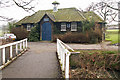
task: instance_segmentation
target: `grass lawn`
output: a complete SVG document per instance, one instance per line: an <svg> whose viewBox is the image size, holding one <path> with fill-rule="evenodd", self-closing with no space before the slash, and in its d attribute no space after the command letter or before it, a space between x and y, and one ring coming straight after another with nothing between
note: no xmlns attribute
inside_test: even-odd
<svg viewBox="0 0 120 80"><path fill-rule="evenodd" d="M0 36L2 36L2 30L0 30Z"/></svg>
<svg viewBox="0 0 120 80"><path fill-rule="evenodd" d="M113 45L114 44L118 43L118 31L120 30L108 30L106 31L105 40L107 41L111 41Z"/></svg>

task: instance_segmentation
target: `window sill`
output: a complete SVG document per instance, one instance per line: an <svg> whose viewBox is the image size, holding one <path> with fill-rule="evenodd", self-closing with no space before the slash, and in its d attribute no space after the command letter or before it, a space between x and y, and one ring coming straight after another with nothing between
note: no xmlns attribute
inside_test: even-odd
<svg viewBox="0 0 120 80"><path fill-rule="evenodd" d="M32 30L28 30L26 31L30 31Z"/></svg>
<svg viewBox="0 0 120 80"><path fill-rule="evenodd" d="M70 30L74 32L78 30Z"/></svg>
<svg viewBox="0 0 120 80"><path fill-rule="evenodd" d="M63 31L67 31L65 30L60 30Z"/></svg>

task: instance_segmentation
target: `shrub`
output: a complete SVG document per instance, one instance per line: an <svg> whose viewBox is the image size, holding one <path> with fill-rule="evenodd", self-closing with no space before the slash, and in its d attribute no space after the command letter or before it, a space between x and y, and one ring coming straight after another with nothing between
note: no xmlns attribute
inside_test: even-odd
<svg viewBox="0 0 120 80"><path fill-rule="evenodd" d="M88 20L90 21L83 21L82 24L83 30L82 31L84 32L90 30L90 29L95 27L95 21L92 19Z"/></svg>
<svg viewBox="0 0 120 80"><path fill-rule="evenodd" d="M95 32L91 30L92 31L88 31L88 33L89 43L97 43L98 42L98 38L96 33Z"/></svg>
<svg viewBox="0 0 120 80"><path fill-rule="evenodd" d="M25 28L19 27L15 27L11 29L11 33L15 34L17 38L17 40L20 40L28 37L28 33L29 34Z"/></svg>
<svg viewBox="0 0 120 80"><path fill-rule="evenodd" d="M64 42L69 43L87 43L87 38L84 33L75 33L69 32L64 34L59 35L61 34L57 35L54 35L53 41L57 41L55 39L59 38L60 39Z"/></svg>
<svg viewBox="0 0 120 80"><path fill-rule="evenodd" d="M28 38L29 41L34 42L39 41L39 33L37 33L37 28L35 27L34 26L31 30L31 31Z"/></svg>
<svg viewBox="0 0 120 80"><path fill-rule="evenodd" d="M62 40L63 42L70 43L97 43L101 41L102 40L98 40L102 38L99 38L102 36L100 35L93 30L88 30L90 31L87 31L84 33L70 32L65 33L65 34L54 35L53 37L53 41L56 42L57 37L58 38Z"/></svg>
<svg viewBox="0 0 120 80"><path fill-rule="evenodd" d="M57 40L58 37L61 41L61 39L62 35L60 34L55 34L57 35L53 35L53 40L51 41L56 42Z"/></svg>

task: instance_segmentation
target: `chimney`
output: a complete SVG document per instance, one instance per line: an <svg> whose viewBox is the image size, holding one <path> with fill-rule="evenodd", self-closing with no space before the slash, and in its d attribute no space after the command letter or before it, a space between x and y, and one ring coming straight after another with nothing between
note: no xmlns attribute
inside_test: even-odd
<svg viewBox="0 0 120 80"><path fill-rule="evenodd" d="M59 3L56 1L55 0L52 4L54 5L53 12L57 12L59 10L57 8L60 3Z"/></svg>

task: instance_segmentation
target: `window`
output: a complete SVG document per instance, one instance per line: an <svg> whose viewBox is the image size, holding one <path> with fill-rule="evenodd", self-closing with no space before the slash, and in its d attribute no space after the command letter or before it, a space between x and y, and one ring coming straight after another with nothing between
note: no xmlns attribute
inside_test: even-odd
<svg viewBox="0 0 120 80"><path fill-rule="evenodd" d="M27 25L27 31L31 31L32 25L28 24Z"/></svg>
<svg viewBox="0 0 120 80"><path fill-rule="evenodd" d="M70 28L71 24L70 26L70 23L67 23L67 26L65 27Z"/></svg>
<svg viewBox="0 0 120 80"><path fill-rule="evenodd" d="M72 22L71 25L71 31L77 31L77 23L76 22Z"/></svg>
<svg viewBox="0 0 120 80"><path fill-rule="evenodd" d="M66 31L66 23L61 23L61 31Z"/></svg>
<svg viewBox="0 0 120 80"><path fill-rule="evenodd" d="M44 18L44 21L49 21L49 18Z"/></svg>

